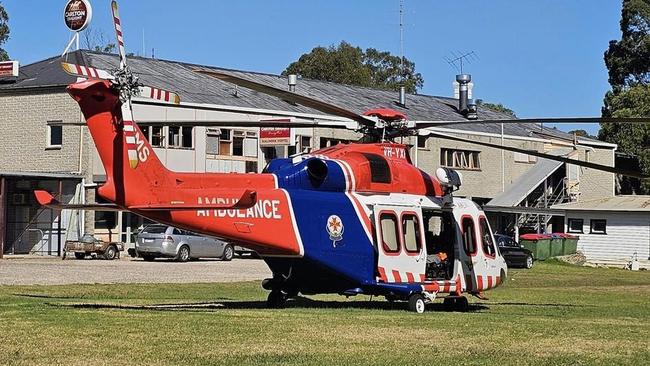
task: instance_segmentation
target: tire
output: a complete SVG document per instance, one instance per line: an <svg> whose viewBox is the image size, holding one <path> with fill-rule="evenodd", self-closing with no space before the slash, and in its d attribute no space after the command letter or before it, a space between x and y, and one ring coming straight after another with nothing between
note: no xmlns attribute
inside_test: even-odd
<svg viewBox="0 0 650 366"><path fill-rule="evenodd" d="M113 260L117 258L118 252L116 247L112 245L108 246L103 255L104 259L109 260Z"/></svg>
<svg viewBox="0 0 650 366"><path fill-rule="evenodd" d="M527 269L529 269L533 267L534 261L532 255L528 255L526 258L526 260L524 266Z"/></svg>
<svg viewBox="0 0 650 366"><path fill-rule="evenodd" d="M424 298L421 294L413 294L409 297L408 306L409 311L414 312L418 314L421 314L425 312L426 308L426 306Z"/></svg>
<svg viewBox="0 0 650 366"><path fill-rule="evenodd" d="M224 250L221 260L226 261L230 261L233 259L234 255L234 248L230 245L229 244L224 247Z"/></svg>
<svg viewBox="0 0 650 366"><path fill-rule="evenodd" d="M80 260L85 259L85 253L79 252L75 252L74 254L75 258Z"/></svg>
<svg viewBox="0 0 650 366"><path fill-rule="evenodd" d="M269 294L267 298L267 307L273 309L277 309L284 308L286 304L287 296L282 291L278 290L272 290Z"/></svg>
<svg viewBox="0 0 650 366"><path fill-rule="evenodd" d="M456 298L455 305L455 310L459 311L460 312L467 312L469 308L469 303L467 298L463 296L462 297Z"/></svg>
<svg viewBox="0 0 650 366"><path fill-rule="evenodd" d="M190 258L190 250L189 246L185 245L182 245L179 249L179 250L176 257L175 258L176 261L181 262L187 262Z"/></svg>
<svg viewBox="0 0 650 366"><path fill-rule="evenodd" d="M141 255L141 257L142 257L144 261L150 262L155 260L156 257L152 255Z"/></svg>

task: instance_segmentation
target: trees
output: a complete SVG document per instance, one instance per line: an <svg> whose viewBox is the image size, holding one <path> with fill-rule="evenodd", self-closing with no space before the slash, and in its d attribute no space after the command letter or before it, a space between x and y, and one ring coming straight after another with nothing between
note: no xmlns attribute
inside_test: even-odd
<svg viewBox="0 0 650 366"><path fill-rule="evenodd" d="M82 33L85 48L89 50L98 51L96 52L112 53L116 51L116 44L108 41L106 36L103 30L99 29L99 30L90 27Z"/></svg>
<svg viewBox="0 0 650 366"><path fill-rule="evenodd" d="M8 39L10 31L9 30L8 23L9 17L1 2L0 3L0 46L2 46ZM4 61L9 59L7 52L1 47L0 48L0 61Z"/></svg>
<svg viewBox="0 0 650 366"><path fill-rule="evenodd" d="M650 116L650 49L650 3L644 0L623 0L621 25L622 37L620 41L610 41L609 46L604 56L609 75L609 80L612 90L605 95L602 113L604 117L629 117ZM619 145L619 151L638 156L640 168L644 173L650 174L650 125L615 124L603 123L599 132L599 138ZM639 193L650 193L650 181L646 180L641 185Z"/></svg>
<svg viewBox="0 0 650 366"><path fill-rule="evenodd" d="M507 107L502 104L497 104L485 102L481 99L477 99L476 102L477 106L481 106L485 108L489 109L493 111L503 113L508 115L514 118L516 118L516 116L515 112L511 109Z"/></svg>
<svg viewBox="0 0 650 366"><path fill-rule="evenodd" d="M304 54L296 61L291 63L282 73L282 75L297 74L307 78L361 86L374 87L383 89L396 90L405 85L407 92L414 93L423 86L423 79L420 73L415 73L415 63L403 57L403 65L399 56L395 56L387 52L369 48L364 51L358 47L354 47L343 40L339 45L326 47L319 46L312 49L310 53Z"/></svg>

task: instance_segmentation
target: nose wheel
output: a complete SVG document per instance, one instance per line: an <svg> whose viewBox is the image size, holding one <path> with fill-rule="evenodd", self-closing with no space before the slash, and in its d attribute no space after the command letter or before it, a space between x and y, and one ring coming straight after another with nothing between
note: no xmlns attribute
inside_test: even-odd
<svg viewBox="0 0 650 366"><path fill-rule="evenodd" d="M455 311L466 312L469 308L469 304L467 298L463 296L458 297L446 297L443 302L444 308L448 311Z"/></svg>
<svg viewBox="0 0 650 366"><path fill-rule="evenodd" d="M425 299L423 295L418 293L414 294L412 294L409 298L408 303L408 307L409 311L416 312L414 313L420 314L424 313L426 309Z"/></svg>

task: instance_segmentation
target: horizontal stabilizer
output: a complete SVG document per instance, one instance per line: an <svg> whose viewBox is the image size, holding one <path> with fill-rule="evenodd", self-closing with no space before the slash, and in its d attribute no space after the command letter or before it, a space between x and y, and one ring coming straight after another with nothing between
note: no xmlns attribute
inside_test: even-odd
<svg viewBox="0 0 650 366"><path fill-rule="evenodd" d="M257 195L255 191L246 190L236 202L218 203L209 203L207 202L203 204L191 203L187 203L180 201L172 201L171 203L139 205L129 206L128 209L131 210L156 211L166 211L189 210L229 209L246 209L254 206L257 201Z"/></svg>
<svg viewBox="0 0 650 366"><path fill-rule="evenodd" d="M38 203L43 206L53 209L59 210L70 209L74 209L94 211L122 211L123 209L113 204L68 204L62 203L55 199L49 192L42 190L35 190L34 194Z"/></svg>

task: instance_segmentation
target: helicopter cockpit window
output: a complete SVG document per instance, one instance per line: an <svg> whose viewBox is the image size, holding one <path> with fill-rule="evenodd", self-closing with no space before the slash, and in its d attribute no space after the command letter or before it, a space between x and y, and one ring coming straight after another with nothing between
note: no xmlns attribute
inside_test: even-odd
<svg viewBox="0 0 650 366"><path fill-rule="evenodd" d="M421 234L418 219L416 215L412 214L404 214L402 217L402 224L403 240L404 246L406 251L410 253L419 253L422 247L421 240Z"/></svg>
<svg viewBox="0 0 650 366"><path fill-rule="evenodd" d="M470 217L463 217L462 221L463 243L465 251L467 254L471 255L476 253L476 236L475 231L474 220Z"/></svg>
<svg viewBox="0 0 650 366"><path fill-rule="evenodd" d="M370 164L371 176L371 182L376 183L391 183L391 174L389 165L387 161L382 157L376 154L363 153L364 157L368 160Z"/></svg>
<svg viewBox="0 0 650 366"><path fill-rule="evenodd" d="M385 213L380 214L380 220L382 239L382 244L383 248L386 253L395 253L399 251L398 226L397 217L392 213Z"/></svg>
<svg viewBox="0 0 650 366"><path fill-rule="evenodd" d="M482 240L482 245L483 251L487 256L491 257L495 257L496 249L494 243L493 237L486 219L482 216L479 221L480 225Z"/></svg>

